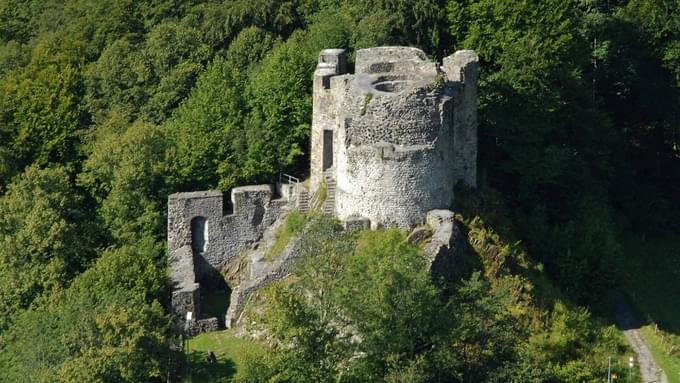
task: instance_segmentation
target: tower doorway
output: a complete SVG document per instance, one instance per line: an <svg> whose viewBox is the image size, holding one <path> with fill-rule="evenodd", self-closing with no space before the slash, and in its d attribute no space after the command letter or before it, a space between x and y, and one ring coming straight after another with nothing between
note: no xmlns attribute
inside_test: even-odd
<svg viewBox="0 0 680 383"><path fill-rule="evenodd" d="M325 171L333 166L333 130L323 130L323 143L322 166L322 170Z"/></svg>

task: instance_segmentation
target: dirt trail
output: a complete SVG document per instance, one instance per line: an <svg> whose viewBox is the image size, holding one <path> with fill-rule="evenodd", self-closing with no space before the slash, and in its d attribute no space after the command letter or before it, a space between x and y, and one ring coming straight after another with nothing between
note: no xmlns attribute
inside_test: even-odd
<svg viewBox="0 0 680 383"><path fill-rule="evenodd" d="M624 332L626 338L631 347L637 355L636 362L639 365L643 383L668 383L668 379L662 369L657 365L645 340L640 330L639 325L635 320L630 309L621 293L617 291L613 293L613 299L616 310L616 318L619 326Z"/></svg>

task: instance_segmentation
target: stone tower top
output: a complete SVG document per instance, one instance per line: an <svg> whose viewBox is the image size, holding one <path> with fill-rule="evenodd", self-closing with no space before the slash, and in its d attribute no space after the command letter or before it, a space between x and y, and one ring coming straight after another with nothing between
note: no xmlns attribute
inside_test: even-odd
<svg viewBox="0 0 680 383"><path fill-rule="evenodd" d="M408 47L378 47L357 50L354 74L347 74L345 52L337 49L322 51L314 78L314 99L311 160L311 188L312 192L325 182L336 186L332 196L332 211L342 220L354 217L369 218L372 227L385 226L412 227L423 223L428 210L449 208L453 201L454 184L459 181L472 185L476 185L476 150L477 144L476 105L477 55L472 51L459 51L443 60L443 67L431 60L419 49Z"/></svg>

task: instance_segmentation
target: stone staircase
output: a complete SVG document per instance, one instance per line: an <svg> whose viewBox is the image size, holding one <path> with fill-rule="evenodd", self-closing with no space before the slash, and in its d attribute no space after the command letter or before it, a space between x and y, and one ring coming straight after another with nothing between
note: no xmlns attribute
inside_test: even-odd
<svg viewBox="0 0 680 383"><path fill-rule="evenodd" d="M326 199L322 207L322 213L333 215L335 211L335 202L336 186L336 182L333 176L332 168L328 168L324 173L324 180L326 184L327 189L326 194Z"/></svg>
<svg viewBox="0 0 680 383"><path fill-rule="evenodd" d="M300 190L298 196L298 209L300 213L306 213L310 211L310 198L309 193L306 188L300 188Z"/></svg>

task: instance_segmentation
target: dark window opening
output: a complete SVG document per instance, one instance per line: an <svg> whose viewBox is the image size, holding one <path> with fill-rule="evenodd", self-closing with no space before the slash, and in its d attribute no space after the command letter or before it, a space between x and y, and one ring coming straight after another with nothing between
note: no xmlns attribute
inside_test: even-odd
<svg viewBox="0 0 680 383"><path fill-rule="evenodd" d="M322 167L324 171L333 166L333 130L323 130L323 144L322 163Z"/></svg>
<svg viewBox="0 0 680 383"><path fill-rule="evenodd" d="M204 254L207 246L208 238L208 224L207 220L203 217L194 217L191 222L191 241L192 249L194 254Z"/></svg>

